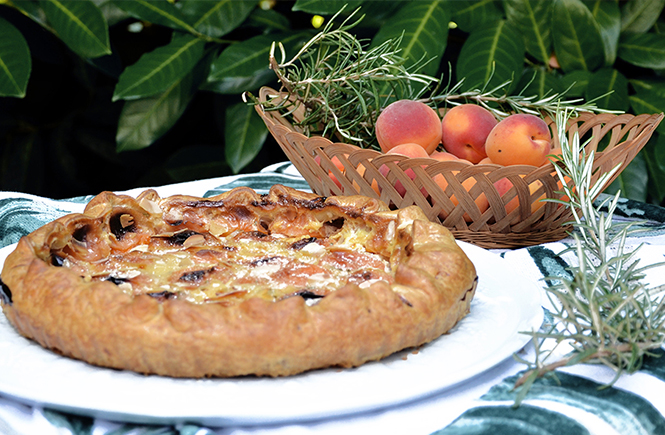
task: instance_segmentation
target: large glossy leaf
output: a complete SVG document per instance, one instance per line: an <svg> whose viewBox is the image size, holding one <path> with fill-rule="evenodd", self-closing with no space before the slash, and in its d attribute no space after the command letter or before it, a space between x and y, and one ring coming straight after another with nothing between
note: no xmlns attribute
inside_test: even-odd
<svg viewBox="0 0 665 435"><path fill-rule="evenodd" d="M234 173L237 173L254 159L260 150L264 142L267 135L267 130L262 120L255 111L254 107L243 103L238 103L228 107L225 114L225 154L227 162L232 169Z"/></svg>
<svg viewBox="0 0 665 435"><path fill-rule="evenodd" d="M615 194L620 191L620 196L637 201L644 202L647 200L648 182L649 174L648 176L647 165L643 153L639 153L627 166L611 184L606 188L604 192L610 194Z"/></svg>
<svg viewBox="0 0 665 435"><path fill-rule="evenodd" d="M291 29L290 23L287 17L273 9L266 10L260 9L256 9L249 15L246 25L261 29L265 32L268 32L272 30L281 31L287 31Z"/></svg>
<svg viewBox="0 0 665 435"><path fill-rule="evenodd" d="M661 69L665 68L665 34L648 33L646 34L626 34L622 36L619 46L618 57L623 60L631 64L644 68Z"/></svg>
<svg viewBox="0 0 665 435"><path fill-rule="evenodd" d="M531 55L543 63L547 63L551 54L552 48L551 26L552 18L552 0L506 0L504 3L508 22L518 30L524 37L526 51Z"/></svg>
<svg viewBox="0 0 665 435"><path fill-rule="evenodd" d="M643 150L643 152L649 175L648 192L651 197L653 202L660 204L665 197L665 135L655 135L649 141Z"/></svg>
<svg viewBox="0 0 665 435"><path fill-rule="evenodd" d="M269 54L272 41L280 41L284 46L287 53L294 52L297 45L308 38L309 33L305 32L296 32L298 33L260 35L232 45L225 49L212 64L206 89L225 94L241 93L245 91L252 90L276 78L275 74L269 67Z"/></svg>
<svg viewBox="0 0 665 435"><path fill-rule="evenodd" d="M224 35L235 29L245 21L257 4L256 0L222 0L212 1L190 0L184 0L178 3L182 13L195 29L203 34L212 37L219 37Z"/></svg>
<svg viewBox="0 0 665 435"><path fill-rule="evenodd" d="M524 69L522 76L514 90L524 96L535 96L541 98L554 93L559 93L565 90L561 81L560 77L553 72L542 66L532 67Z"/></svg>
<svg viewBox="0 0 665 435"><path fill-rule="evenodd" d="M160 94L136 100L125 101L118 123L118 127L116 135L116 148L117 152L142 149L149 146L169 130L181 116L206 75L209 67L208 55L188 74L172 83L165 91Z"/></svg>
<svg viewBox="0 0 665 435"><path fill-rule="evenodd" d="M402 37L399 55L406 60L406 65L412 65L418 61L425 60L429 62L419 71L425 74L434 75L438 69L447 42L449 15L441 0L432 0L428 1L420 1L407 3L396 15L385 23L373 38L372 45L377 46L390 39Z"/></svg>
<svg viewBox="0 0 665 435"><path fill-rule="evenodd" d="M652 30L654 33L663 34L665 33L665 20L661 19L660 19L653 25Z"/></svg>
<svg viewBox="0 0 665 435"><path fill-rule="evenodd" d="M345 7L345 12L350 13L364 2L361 0L297 0L292 9L294 11L299 11L317 14L328 15L336 13L343 7Z"/></svg>
<svg viewBox="0 0 665 435"><path fill-rule="evenodd" d="M591 72L584 70L576 70L562 76L561 81L566 92L566 97L573 98L583 96L589 83L590 78L592 74Z"/></svg>
<svg viewBox="0 0 665 435"><path fill-rule="evenodd" d="M91 0L42 0L40 4L49 22L63 42L75 52L84 57L94 58L111 53L109 38L108 24L98 7Z"/></svg>
<svg viewBox="0 0 665 435"><path fill-rule="evenodd" d="M643 92L654 93L662 97L665 97L665 78L655 79L642 78L638 79L634 78L629 81L630 85L638 92Z"/></svg>
<svg viewBox="0 0 665 435"><path fill-rule="evenodd" d="M487 90L497 86L508 80L515 82L519 79L522 73L525 50L523 40L518 32L508 25L506 21L501 20L488 27L472 32L464 44L460 53L456 67L457 80L464 79L463 89L479 88L488 83Z"/></svg>
<svg viewBox="0 0 665 435"><path fill-rule="evenodd" d="M196 31L187 21L183 15L176 7L174 3L164 0L134 0L130 1L124 0L113 0L114 4L136 18L142 20L155 24L157 24L171 28L186 30L191 32Z"/></svg>
<svg viewBox="0 0 665 435"><path fill-rule="evenodd" d="M168 44L143 55L136 63L126 68L120 76L113 95L113 101L121 99L134 99L154 95L165 90L191 70L201 58L203 54L204 42L200 39L187 35L183 35L174 39Z"/></svg>
<svg viewBox="0 0 665 435"><path fill-rule="evenodd" d="M603 41L601 37L599 27L589 9L579 0L554 0L553 29L557 29L552 34L556 56L561 67L566 72L581 69L592 71L603 64L605 59Z"/></svg>
<svg viewBox="0 0 665 435"><path fill-rule="evenodd" d="M106 19L108 24L111 28L115 25L123 21L131 18L131 15L125 11L121 9L111 0L92 0L99 8Z"/></svg>
<svg viewBox="0 0 665 435"><path fill-rule="evenodd" d="M0 18L0 32L3 36L0 39L0 96L24 97L31 71L31 60L29 48L27 43L21 32L6 20Z"/></svg>
<svg viewBox="0 0 665 435"><path fill-rule="evenodd" d="M500 2L493 0L471 0L465 1L451 0L447 0L446 5L451 12L453 20L462 31L469 32L482 28L488 24L492 24L503 17L503 13L500 7Z"/></svg>
<svg viewBox="0 0 665 435"><path fill-rule="evenodd" d="M665 0L630 0L623 5L621 17L621 32L645 33L653 26L665 6Z"/></svg>
<svg viewBox="0 0 665 435"><path fill-rule="evenodd" d="M44 12L41 8L38 2L28 1L20 1L16 2L13 2L12 5L36 22L42 24L42 25L46 24L46 18Z"/></svg>
<svg viewBox="0 0 665 435"><path fill-rule="evenodd" d="M585 99L589 101L596 98L600 98L594 102L597 107L607 109L625 111L629 110L628 89L628 81L622 73L613 68L604 68L592 74L589 81L585 94Z"/></svg>
<svg viewBox="0 0 665 435"><path fill-rule="evenodd" d="M629 98L633 113L641 114L643 113L652 114L665 112L665 96L653 92L638 90L634 95L630 95ZM665 134L665 123L661 122L657 127L657 131L661 134Z"/></svg>
<svg viewBox="0 0 665 435"><path fill-rule="evenodd" d="M584 0L592 15L598 24L604 47L605 59L605 65L611 65L615 62L617 53L621 24L621 15L618 0Z"/></svg>
<svg viewBox="0 0 665 435"><path fill-rule="evenodd" d="M385 25L386 21L396 13L407 1L401 1L398 0L394 1L364 1L361 6L360 14L363 14L362 27L364 29L368 28L378 29Z"/></svg>

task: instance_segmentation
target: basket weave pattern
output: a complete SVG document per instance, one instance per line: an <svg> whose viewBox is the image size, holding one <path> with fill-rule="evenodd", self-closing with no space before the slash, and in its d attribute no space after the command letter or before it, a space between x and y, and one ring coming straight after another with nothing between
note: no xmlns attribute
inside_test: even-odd
<svg viewBox="0 0 665 435"><path fill-rule="evenodd" d="M458 161L442 162L427 158L409 158L397 155L389 155L343 143L336 143L319 136L307 137L277 111L265 111L257 104L257 111L286 155L316 193L323 196L360 194L379 199L396 208L414 205L421 207L429 219L447 226L456 238L487 248L515 248L559 240L566 236L572 215L568 208L552 202L541 202L542 197L561 199L559 179L551 163L538 167L524 165L504 166L489 164L470 164ZM585 113L569 121L567 128L569 139L577 132L582 143L586 143L586 150L596 152L593 181L617 165L622 166L613 179L620 173L645 145L662 119L664 114L622 115L603 114L595 115ZM501 197L493 183L506 177L514 186ZM263 102L281 95L273 89L262 88L258 99ZM403 185L406 191L402 196L395 187L397 180ZM442 177L446 178L447 188L440 188ZM546 119L552 130L556 131L553 120ZM341 171L333 162L333 158L344 166ZM384 164L388 169L384 176L379 170ZM490 204L480 210L476 202ZM553 134L554 143L558 146L558 136ZM297 119L303 114L296 112L292 115ZM468 190L461 184L474 185Z"/></svg>

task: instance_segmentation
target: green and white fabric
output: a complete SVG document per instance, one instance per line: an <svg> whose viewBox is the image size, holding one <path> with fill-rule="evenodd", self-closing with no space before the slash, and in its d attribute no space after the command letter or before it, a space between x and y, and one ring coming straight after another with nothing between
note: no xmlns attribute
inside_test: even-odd
<svg viewBox="0 0 665 435"><path fill-rule="evenodd" d="M622 376L612 387L603 387L615 377L612 371L602 366L582 365L560 370L556 379L548 378L537 381L521 406L514 407L514 382L525 366L510 358L461 384L419 400L369 412L332 417L311 422L297 422L275 425L235 427L208 427L190 423L174 425L141 425L109 421L65 413L37 405L29 406L0 392L0 435L41 435L60 434L93 435L222 434L226 435L255 434L423 434L454 435L587 434L656 435L665 434L665 358L659 358L664 352L659 350L654 357L647 357L639 373ZM0 249L7 249L22 236L64 214L81 211L91 196L59 201L15 192L0 192ZM212 179L159 187L158 192L163 196L179 193L208 197L238 186L248 186L264 194L274 184L282 184L303 190L310 188L289 163L271 165L259 173ZM493 251L512 266L505 274L521 274L536 283L541 290L545 285L544 276L561 276L576 259L569 254L559 255L572 241L571 239L522 249ZM621 203L616 219L642 221L639 233L628 241L629 248L642 245L640 253L641 266L665 261L665 209L626 200ZM665 266L650 270L647 279L651 287L665 283ZM529 344L518 353L522 357L533 361L533 346ZM545 304L545 324L549 320ZM144 189L126 192L133 195Z"/></svg>

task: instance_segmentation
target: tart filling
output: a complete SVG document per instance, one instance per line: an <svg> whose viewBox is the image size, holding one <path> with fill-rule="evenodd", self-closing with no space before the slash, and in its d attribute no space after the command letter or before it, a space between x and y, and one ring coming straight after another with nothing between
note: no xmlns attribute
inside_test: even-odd
<svg viewBox="0 0 665 435"><path fill-rule="evenodd" d="M182 195L161 198L151 189L134 198L105 192L93 198L82 213L64 216L23 237L5 262L1 277L0 305L7 318L19 333L58 353L101 366L174 377L284 376L332 366L352 367L387 356L402 349L422 345L447 332L469 312L477 281L475 268L445 227L429 221L416 206L391 211L382 201L360 196L324 198L276 185L265 196L241 187L208 199Z"/></svg>

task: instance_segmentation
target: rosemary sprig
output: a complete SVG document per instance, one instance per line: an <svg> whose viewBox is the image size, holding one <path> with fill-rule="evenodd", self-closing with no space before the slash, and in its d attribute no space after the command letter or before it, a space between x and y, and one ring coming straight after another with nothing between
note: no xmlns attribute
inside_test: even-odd
<svg viewBox="0 0 665 435"><path fill-rule="evenodd" d="M576 245L566 250L575 252L579 265L568 268L569 276L546 278L552 284L546 289L553 311L554 326L548 331L531 332L536 350L535 362L521 360L529 369L516 381L517 405L523 400L535 379L553 373L557 368L582 363L600 363L612 368L616 374L610 386L625 372L632 373L639 369L645 355L662 346L665 341L665 286L649 289L642 280L647 269L662 265L662 263L639 267L637 254L641 246L631 251L626 250L626 240L635 230L632 223L618 223L611 220L619 198L619 193L594 207L594 198L601 192L619 166L599 176L593 185L593 150L587 156L577 134L568 142L565 127L570 110L559 110L556 117L558 132L562 147L562 155L555 167L569 201L551 200L569 207L573 214L575 232L571 233ZM547 362L564 342L573 349L567 355L553 362ZM599 211L605 204L608 210L606 216ZM554 343L551 348L545 350L544 343ZM616 247L616 252L612 254L609 246Z"/></svg>
<svg viewBox="0 0 665 435"><path fill-rule="evenodd" d="M557 112L563 109L567 109L571 116L579 116L580 112L599 113L620 113L622 112L599 108L594 103L606 95L586 101L582 98L565 99L570 88L560 93L549 93L539 98L537 95L524 95L532 80L526 84L522 90L514 96L507 93L513 80L508 80L490 89L487 89L491 76L483 87L461 92L464 81L463 79L453 85L449 82L447 86L440 92L434 91L434 95L429 100L440 106L445 105L458 105L471 102L483 106L494 114L497 119L502 119L513 113L528 113L540 116L546 114L555 119Z"/></svg>
<svg viewBox="0 0 665 435"><path fill-rule="evenodd" d="M279 100L275 105L270 102L263 107L267 110L281 110L290 113L304 105L305 117L295 123L307 134L317 133L328 137L335 135L363 147L376 146L374 123L379 111L389 100L403 98L418 99L431 84L436 82L436 78L413 72L422 68L424 59L407 68L399 53L399 39L392 39L372 48L349 32L362 18L351 22L358 10L348 16L339 27L334 28L334 21L341 11L337 13L323 29L303 46L293 58L287 61L283 46L272 44L269 62L289 98ZM282 60L277 62L275 55L276 46L280 49Z"/></svg>
<svg viewBox="0 0 665 435"><path fill-rule="evenodd" d="M570 108L573 112L611 112L597 108L593 101L585 102L581 99L564 99L565 92L547 95L543 97L518 95L508 95L509 81L488 90L488 82L480 89L461 91L464 79L439 91L442 80L418 72L429 61L424 58L409 67L400 55L401 38L391 39L371 48L367 41L359 40L350 32L364 17L355 18L359 8L349 15L338 27L335 23L343 8L288 61L283 45L273 43L270 50L269 65L276 75L287 98L279 98L261 103L248 92L243 95L245 100L251 100L251 104L262 104L264 110L278 110L307 135L317 134L330 138L334 137L361 147L379 149L375 134L375 122L381 110L394 100L401 99L419 100L437 109L445 106L473 102L488 108L499 120L513 112L553 115L558 107ZM303 112L297 120L292 114ZM278 48L281 55L280 62L276 57Z"/></svg>

